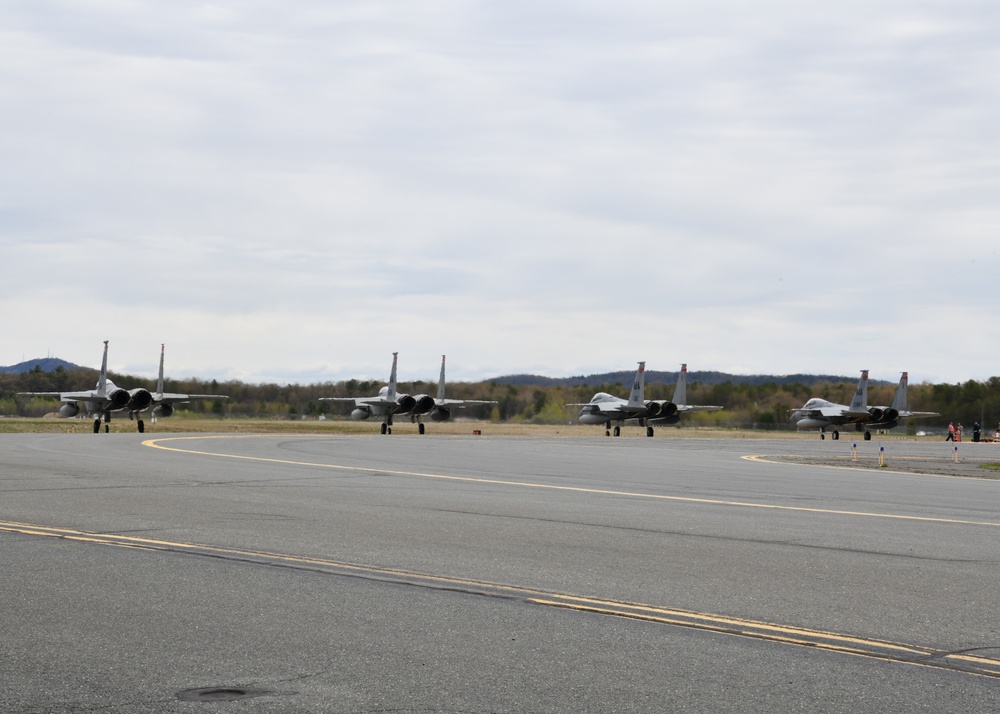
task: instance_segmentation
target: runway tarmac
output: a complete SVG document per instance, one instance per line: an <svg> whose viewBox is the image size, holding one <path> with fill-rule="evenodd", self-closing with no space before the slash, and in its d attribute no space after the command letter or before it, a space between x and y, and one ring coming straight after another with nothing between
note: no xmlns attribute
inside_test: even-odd
<svg viewBox="0 0 1000 714"><path fill-rule="evenodd" d="M0 712L498 712L995 711L1000 709L1000 575L1000 483L992 478L906 473L906 460L954 462L951 444L899 441L857 443L859 458L871 460L885 445L887 468L840 468L853 457L851 441L560 438L423 436L41 435L0 435L0 547L3 553ZM962 460L988 460L998 445L962 445Z"/></svg>

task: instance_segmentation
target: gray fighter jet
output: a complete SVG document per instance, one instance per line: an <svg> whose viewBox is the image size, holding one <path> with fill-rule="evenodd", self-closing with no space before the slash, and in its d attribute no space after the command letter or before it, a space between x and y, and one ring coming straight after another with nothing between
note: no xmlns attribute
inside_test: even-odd
<svg viewBox="0 0 1000 714"><path fill-rule="evenodd" d="M18 394L25 396L36 396L57 397L63 404L59 410L59 416L65 418L78 416L82 409L86 415L94 417L93 432L99 434L102 416L105 423L105 432L108 432L112 412L128 411L130 419L152 404L152 396L148 390L141 388L126 390L118 387L107 376L107 362L109 341L105 340L102 363L98 381L95 390L71 392L26 392ZM143 431L140 420L139 432Z"/></svg>
<svg viewBox="0 0 1000 714"><path fill-rule="evenodd" d="M613 431L614 436L620 436L622 424L628 420L637 420L640 426L645 426L647 438L654 436L654 424L674 424L679 421L681 414L691 411L708 411L721 410L721 406L686 405L687 365L683 364L674 393L673 400L645 400L644 393L645 362L639 362L639 368L636 374L630 395L627 400L602 392L595 394L591 401L585 404L568 404L567 406L582 406L578 419L583 424L605 424L606 436L612 435L612 422L616 422Z"/></svg>
<svg viewBox="0 0 1000 714"><path fill-rule="evenodd" d="M625 399L602 392L597 392L587 404L567 404L567 406L580 406L581 410L578 416L578 421L583 424L605 424L606 436L610 436L612 432L612 422L616 422L613 431L615 437L620 436L622 423L629 420L639 420L640 425L644 425L647 418L655 417L660 414L661 407L658 402L645 400L644 395L645 361L640 361L629 397ZM652 427L647 427L647 436L652 436Z"/></svg>
<svg viewBox="0 0 1000 714"><path fill-rule="evenodd" d="M867 402L868 380L868 370L863 370L850 405L841 405L819 398L812 398L802 407L792 412L791 419L798 429L819 429L821 438L825 440L825 430L832 427L831 435L833 440L838 440L840 436L838 426L853 425L857 432L864 431L864 440L870 440L872 431L887 430L898 426L900 419L939 416L939 413L908 411L907 403L908 372L903 372L896 390L892 404L888 407L869 407Z"/></svg>

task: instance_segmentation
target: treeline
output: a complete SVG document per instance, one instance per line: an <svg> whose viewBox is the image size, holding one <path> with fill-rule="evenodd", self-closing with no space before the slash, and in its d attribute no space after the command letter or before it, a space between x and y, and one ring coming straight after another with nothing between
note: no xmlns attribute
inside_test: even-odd
<svg viewBox="0 0 1000 714"><path fill-rule="evenodd" d="M164 391L186 393L228 395L228 399L198 401L179 407L194 414L254 418L349 418L351 403L319 401L321 397L352 397L375 395L385 382L352 380L305 385L247 384L239 381L166 380ZM688 385L688 400L690 404L723 405L723 411L686 415L681 424L767 429L793 428L788 421L790 411L802 405L809 397L819 396L838 403L849 403L856 384L855 379L815 383L744 383L728 381L712 385L694 381ZM471 383L459 382L447 384L448 398L497 400L498 404L472 407L456 412L456 416L487 420L558 424L574 421L580 408L564 406L588 402L598 390L625 397L630 385L622 382L594 385L551 385L505 384L487 381ZM950 421L961 422L968 427L978 420L987 429L995 429L1000 421L1000 376L983 382L971 380L962 384L910 384L909 389L909 409L938 412L943 416L909 423L909 429L942 427ZM92 388L97 382L98 371L85 369L42 371L38 369L18 375L0 373L0 415L40 416L57 410L59 404L52 399L16 396L18 392L75 391ZM873 383L869 387L870 405L889 405L896 385ZM436 382L400 382L400 392L436 396ZM675 384L654 382L646 384L647 399L671 399ZM109 375L117 385L126 389L155 386L150 379L115 374Z"/></svg>

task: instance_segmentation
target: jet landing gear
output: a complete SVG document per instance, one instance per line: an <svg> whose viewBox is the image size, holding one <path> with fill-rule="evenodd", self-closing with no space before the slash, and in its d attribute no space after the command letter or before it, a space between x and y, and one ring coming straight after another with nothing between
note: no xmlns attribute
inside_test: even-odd
<svg viewBox="0 0 1000 714"><path fill-rule="evenodd" d="M649 437L653 437L654 435L654 430L652 426L647 426L646 429L646 436Z"/></svg>
<svg viewBox="0 0 1000 714"><path fill-rule="evenodd" d="M104 429L105 433L109 433L109 425L111 417L110 412L105 412L103 416L105 424ZM101 417L99 414L95 419L93 429L94 433L99 433L101 424Z"/></svg>
<svg viewBox="0 0 1000 714"><path fill-rule="evenodd" d="M614 427L613 432L613 437L620 437L621 430L620 423ZM611 426L611 422L609 420L606 424L606 429L605 436L612 436Z"/></svg>
<svg viewBox="0 0 1000 714"><path fill-rule="evenodd" d="M144 422L139 414L134 413L130 413L129 416L130 420L135 419L137 423L137 429L139 433L144 433Z"/></svg>
<svg viewBox="0 0 1000 714"><path fill-rule="evenodd" d="M831 440L839 440L840 436L838 430L833 430L831 433ZM820 433L821 437L821 441L825 439L825 432L821 431Z"/></svg>

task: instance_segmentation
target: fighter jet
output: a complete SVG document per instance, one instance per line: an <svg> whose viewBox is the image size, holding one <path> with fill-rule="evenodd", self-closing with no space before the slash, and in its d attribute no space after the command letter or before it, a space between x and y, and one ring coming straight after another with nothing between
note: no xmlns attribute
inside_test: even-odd
<svg viewBox="0 0 1000 714"><path fill-rule="evenodd" d="M809 399L804 406L792 412L791 419L798 429L820 429L821 439L825 439L825 429L833 427L831 434L833 440L838 440L840 436L837 427L853 424L857 431L864 431L864 440L871 440L871 430L888 430L898 425L900 419L936 416L940 415L933 412L915 412L907 410L907 395L908 373L903 372L890 407L869 407L867 402L868 370L862 370L860 379L850 406L837 404L818 398Z"/></svg>
<svg viewBox="0 0 1000 714"><path fill-rule="evenodd" d="M63 404L59 410L59 416L65 418L78 416L82 408L87 415L94 417L93 432L100 433L102 415L105 423L105 432L108 432L112 412L128 411L130 418L149 407L152 402L152 396L148 390L141 388L126 390L118 387L107 376L107 362L109 341L104 341L104 350L99 377L95 390L72 392L26 392L18 394L25 396L39 396L58 397ZM139 432L143 430L140 420Z"/></svg>
<svg viewBox="0 0 1000 714"><path fill-rule="evenodd" d="M615 437L620 436L620 427L625 420L637 419L640 426L645 426L647 438L654 436L654 425L666 425L678 423L681 414L692 411L708 411L721 410L721 406L686 405L687 371L687 364L682 364L672 400L644 400L644 382L645 362L640 362L628 401L603 392L595 394L589 403L566 405L582 407L578 420L584 424L605 424L607 437L612 433L611 421L617 422L613 432Z"/></svg>
<svg viewBox="0 0 1000 714"><path fill-rule="evenodd" d="M605 436L611 436L612 422L616 423L613 429L614 436L619 438L622 424L628 420L638 420L641 425L645 425L645 420L659 415L662 408L660 402L644 400L645 361L641 361L637 370L630 395L627 400L602 392L596 393L587 404L567 404L567 406L577 406L582 407L577 419L583 424L605 424ZM647 426L647 436L653 436L652 426Z"/></svg>
<svg viewBox="0 0 1000 714"><path fill-rule="evenodd" d="M408 413L415 409L419 409L424 412L432 409L434 400L429 396L420 394L418 398L405 394L397 394L397 359L398 353L394 351L391 370L388 385L381 388L378 395L373 397L323 397L319 401L351 401L355 403L355 409L350 413L353 420L365 420L374 415L382 417L381 434L390 434L394 415Z"/></svg>
<svg viewBox="0 0 1000 714"><path fill-rule="evenodd" d="M229 399L224 395L167 393L163 392L164 382L164 363L165 345L161 343L161 352L156 392L151 395L151 412L153 419L172 416L175 410L174 405L180 403L186 403L194 400L219 399ZM137 426L140 433L144 432L144 425L139 412L133 413L137 420Z"/></svg>
<svg viewBox="0 0 1000 714"><path fill-rule="evenodd" d="M672 400L668 402L659 402L661 406L660 415L647 421L647 424L668 425L679 422L681 415L692 411L712 411L723 410L723 406L695 405L686 404L687 374L687 363L681 365L681 367ZM653 428L648 425L648 429Z"/></svg>
<svg viewBox="0 0 1000 714"><path fill-rule="evenodd" d="M425 434L425 426L421 419L426 413L433 422L447 421L451 416L451 410L455 408L463 408L470 405L493 404L499 404L495 400L469 400L445 399L445 378L446 356L442 354L442 360L437 393L437 397L429 402L423 394L415 397L415 406L408 412L412 422L418 423L418 434Z"/></svg>

